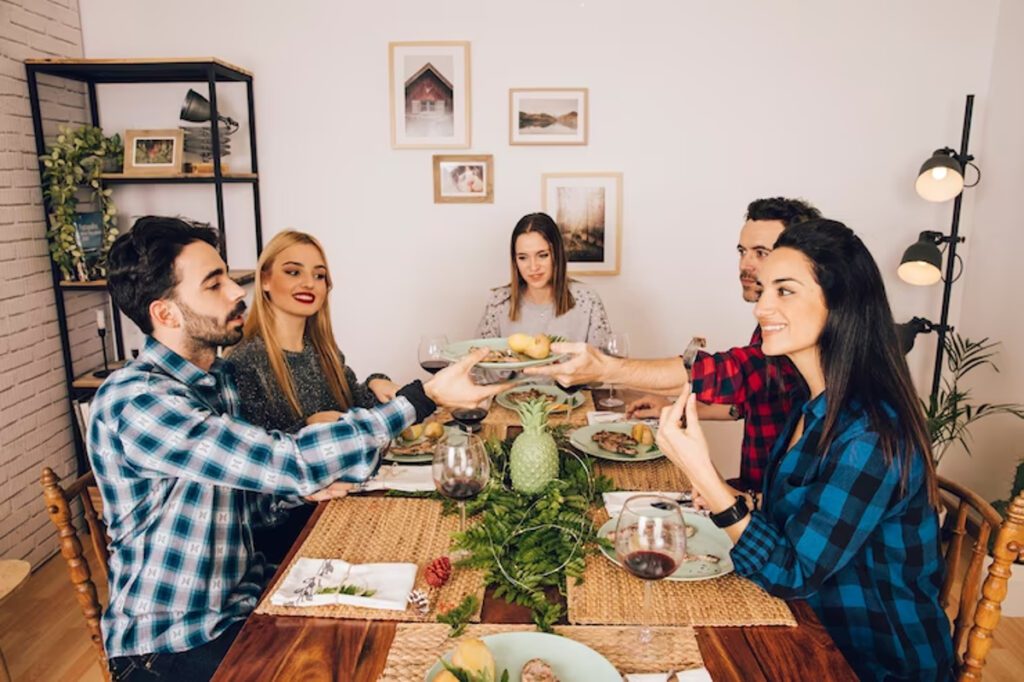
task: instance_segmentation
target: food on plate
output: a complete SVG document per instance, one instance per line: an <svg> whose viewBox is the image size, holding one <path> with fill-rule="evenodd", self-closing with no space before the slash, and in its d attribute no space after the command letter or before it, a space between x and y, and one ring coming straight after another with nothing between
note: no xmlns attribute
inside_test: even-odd
<svg viewBox="0 0 1024 682"><path fill-rule="evenodd" d="M444 428L439 422L432 422L425 425L423 435L428 438L436 440L437 439L444 435Z"/></svg>
<svg viewBox="0 0 1024 682"><path fill-rule="evenodd" d="M638 441L629 434L617 431L605 430L594 433L591 437L593 442L603 449L615 453L623 455L634 456L638 454Z"/></svg>
<svg viewBox="0 0 1024 682"><path fill-rule="evenodd" d="M645 424L639 423L634 425L631 434L632 438L641 445L653 445L654 441L654 435L651 429Z"/></svg>
<svg viewBox="0 0 1024 682"><path fill-rule="evenodd" d="M696 560L703 560L706 558L714 563L720 562L719 558L712 555L688 555L683 561L695 560L690 557L696 557ZM687 538L691 538L696 534L697 530L695 526L684 523L685 534ZM613 543L616 537L616 533L614 529L607 532L606 538Z"/></svg>
<svg viewBox="0 0 1024 682"><path fill-rule="evenodd" d="M530 334L522 333L515 333L508 337L507 342L510 349L515 352L520 353L525 353L526 349L533 343L533 339Z"/></svg>
<svg viewBox="0 0 1024 682"><path fill-rule="evenodd" d="M696 561L702 561L714 564L720 563L721 559L719 556L711 554L688 554L683 558L683 562Z"/></svg>
<svg viewBox="0 0 1024 682"><path fill-rule="evenodd" d="M479 362L494 363L504 363L521 362L522 358L516 353L510 349L488 349L488 354ZM468 350L472 353L481 347L472 347Z"/></svg>
<svg viewBox="0 0 1024 682"><path fill-rule="evenodd" d="M542 334L538 334L531 338L531 342L522 352L531 358L536 359L546 359L550 354L551 341L547 335Z"/></svg>
<svg viewBox="0 0 1024 682"><path fill-rule="evenodd" d="M521 682L559 682L557 677L548 663L542 659L538 658L534 658L527 662L523 667L521 673Z"/></svg>
<svg viewBox="0 0 1024 682"><path fill-rule="evenodd" d="M540 391L535 388L512 391L507 394L507 399L511 402L518 405L533 400L542 400L548 403L554 403L559 401L554 395Z"/></svg>
<svg viewBox="0 0 1024 682"><path fill-rule="evenodd" d="M481 676L485 680L495 680L495 662L492 654L484 642L477 638L466 638L458 643L451 657L452 666L460 668L474 675Z"/></svg>
<svg viewBox="0 0 1024 682"><path fill-rule="evenodd" d="M408 442L416 441L423 436L425 428L424 424L415 424L402 431L400 435L402 439Z"/></svg>

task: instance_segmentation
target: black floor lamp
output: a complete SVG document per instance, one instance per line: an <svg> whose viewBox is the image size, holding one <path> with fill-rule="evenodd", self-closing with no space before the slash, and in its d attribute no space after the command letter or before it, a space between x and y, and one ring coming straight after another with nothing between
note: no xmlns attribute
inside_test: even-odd
<svg viewBox="0 0 1024 682"><path fill-rule="evenodd" d="M919 195L928 201L939 202L954 200L950 235L932 231L921 232L916 242L905 250L898 272L900 278L913 285L932 285L943 279L942 309L938 324L917 316L898 327L904 352L910 352L917 334L935 331L938 337L932 385L930 396L932 404L936 399L940 386L946 338L947 333L953 330L948 321L952 284L960 275L955 273L957 245L965 240L959 234L959 226L965 170L972 162L974 157L968 152L974 95L967 95L960 148L959 153L948 146L938 150L922 165L915 187ZM944 278L941 271L942 261L940 245L946 245L946 265ZM976 182L966 187L977 186Z"/></svg>

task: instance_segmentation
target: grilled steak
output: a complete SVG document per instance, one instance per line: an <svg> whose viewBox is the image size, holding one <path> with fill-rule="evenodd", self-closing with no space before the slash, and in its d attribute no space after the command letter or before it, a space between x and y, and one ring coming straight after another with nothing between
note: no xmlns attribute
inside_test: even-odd
<svg viewBox="0 0 1024 682"><path fill-rule="evenodd" d="M556 397L550 394L542 392L534 388L513 392L508 394L508 400L513 403L518 404L533 400L540 399L544 400L550 403L556 402Z"/></svg>
<svg viewBox="0 0 1024 682"><path fill-rule="evenodd" d="M521 682L559 682L549 664L538 657L527 662L523 667L521 671Z"/></svg>
<svg viewBox="0 0 1024 682"><path fill-rule="evenodd" d="M604 430L596 432L592 435L592 439L598 446L607 451L619 454L633 456L638 454L638 443L630 434L614 431Z"/></svg>

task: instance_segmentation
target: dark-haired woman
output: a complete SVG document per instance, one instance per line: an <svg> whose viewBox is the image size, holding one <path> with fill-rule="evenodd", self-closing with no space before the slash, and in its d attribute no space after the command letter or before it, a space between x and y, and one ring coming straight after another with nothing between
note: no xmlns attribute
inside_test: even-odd
<svg viewBox="0 0 1024 682"><path fill-rule="evenodd" d="M937 599L943 576L936 509L938 494L924 417L896 339L892 316L879 270L860 238L839 222L818 220L786 230L758 273L764 290L755 308L767 356L789 356L810 388L810 400L794 413L773 451L765 477L763 509L750 512L746 499L725 484L712 465L689 390L663 412L657 442L666 455L686 473L719 524L736 543L731 552L736 571L782 599L806 599L862 680L943 680L951 678L952 652L948 620Z"/></svg>
<svg viewBox="0 0 1024 682"><path fill-rule="evenodd" d="M611 331L603 305L598 295L592 288L568 277L566 254L559 228L551 217L543 213L525 215L515 226L510 242L511 284L493 288L486 309L477 329L477 335L484 338L505 337L518 332L533 334L543 333L575 341L584 341L601 348Z"/></svg>

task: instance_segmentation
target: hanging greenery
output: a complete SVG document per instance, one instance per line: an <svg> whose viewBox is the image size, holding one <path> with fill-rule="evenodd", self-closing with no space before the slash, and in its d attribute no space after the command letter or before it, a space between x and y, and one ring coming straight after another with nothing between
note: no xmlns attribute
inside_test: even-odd
<svg viewBox="0 0 1024 682"><path fill-rule="evenodd" d="M531 608L536 626L548 632L564 613L564 606L549 601L545 590L554 589L565 595L567 579L581 580L586 556L597 552L601 543L590 515L591 506L600 500L600 495L614 487L607 477L593 476L590 464L569 448L563 427L554 432L560 455L560 477L549 482L538 495L530 495L512 490L509 479L510 441L489 441L487 447L492 459L492 480L486 489L467 505L467 513L480 514L479 519L462 534L456 536L455 548L469 550L470 556L457 564L485 570L487 584L496 586L494 596Z"/></svg>
<svg viewBox="0 0 1024 682"><path fill-rule="evenodd" d="M116 209L112 200L112 191L103 187L100 176L106 166L116 164L123 155L123 146L120 136L105 137L101 129L93 126L83 126L75 130L62 126L57 139L41 159L43 166L43 192L50 210L50 229L47 234L51 256L60 269L66 282L77 279L84 281L106 277L106 255L118 233L116 226ZM95 208L102 216L102 245L97 255L87 257L76 231L76 220L79 201L78 192L84 188L89 191Z"/></svg>

